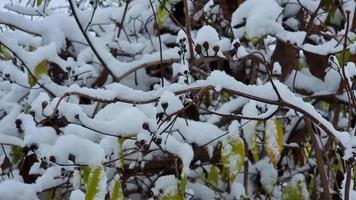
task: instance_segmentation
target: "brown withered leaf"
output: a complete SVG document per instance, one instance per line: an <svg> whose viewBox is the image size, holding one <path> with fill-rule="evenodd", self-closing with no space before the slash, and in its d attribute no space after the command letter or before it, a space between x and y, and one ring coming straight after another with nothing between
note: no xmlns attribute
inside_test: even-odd
<svg viewBox="0 0 356 200"><path fill-rule="evenodd" d="M352 62L356 63L356 54L350 54L350 62Z"/></svg>
<svg viewBox="0 0 356 200"><path fill-rule="evenodd" d="M2 171L6 171L12 168L12 164L9 158L6 156L3 161L1 165L0 166L0 167Z"/></svg>
<svg viewBox="0 0 356 200"><path fill-rule="evenodd" d="M190 105L189 108L184 110L183 112L178 114L178 116L192 120L197 121L199 121L199 115L198 108L194 105ZM187 106L187 104L186 104L183 106Z"/></svg>
<svg viewBox="0 0 356 200"><path fill-rule="evenodd" d="M29 173L32 166L35 162L39 162L38 161L36 154L30 154L32 155L28 155L22 159L21 163L19 165L20 172L18 173L22 176L25 183L34 183L36 180L38 176L36 175L30 175Z"/></svg>
<svg viewBox="0 0 356 200"><path fill-rule="evenodd" d="M279 40L278 39L275 50L273 53L272 58L271 56L272 63L277 62L281 65L282 69L282 73L281 77L284 81L289 75L292 71L293 69L297 68L297 67L299 63L298 55L298 51L297 50L293 44L286 43Z"/></svg>
<svg viewBox="0 0 356 200"><path fill-rule="evenodd" d="M64 81L68 79L69 78L68 73L69 72L66 72L57 64L53 62L48 62L48 74L49 76L52 80L54 82L61 85L62 83L63 85Z"/></svg>
<svg viewBox="0 0 356 200"><path fill-rule="evenodd" d="M232 14L244 0L219 0L223 16L226 20L231 21L231 18Z"/></svg>
<svg viewBox="0 0 356 200"><path fill-rule="evenodd" d="M323 80L324 80L325 74L326 74L325 69L327 68L328 62L328 56L326 55L320 55L318 54L305 51L304 52L304 56L305 54L306 61L309 67L310 72L315 76Z"/></svg>

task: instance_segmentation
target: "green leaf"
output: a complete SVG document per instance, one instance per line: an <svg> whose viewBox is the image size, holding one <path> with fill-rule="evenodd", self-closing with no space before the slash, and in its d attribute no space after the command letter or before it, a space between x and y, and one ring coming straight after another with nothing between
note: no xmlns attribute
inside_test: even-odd
<svg viewBox="0 0 356 200"><path fill-rule="evenodd" d="M180 194L178 193L174 194L167 194L160 197L160 200L183 200L180 196Z"/></svg>
<svg viewBox="0 0 356 200"><path fill-rule="evenodd" d="M97 167L91 172L88 178L86 190L85 200L94 200L96 196L100 191L99 184L100 184L100 180L104 173L102 167Z"/></svg>
<svg viewBox="0 0 356 200"><path fill-rule="evenodd" d="M168 13L167 9L170 10L172 6L173 5L178 1L176 0L162 0L159 5L159 6L156 11L157 22L158 28L160 28L162 27L169 16L169 11Z"/></svg>
<svg viewBox="0 0 356 200"><path fill-rule="evenodd" d="M345 62L343 62L343 52L341 52L337 54L336 53L336 57L341 68L349 61L350 61L350 50L348 49L347 48L345 52L345 56L344 59L345 57Z"/></svg>
<svg viewBox="0 0 356 200"><path fill-rule="evenodd" d="M181 174L181 179L179 182L177 179L174 175L160 176L156 181L154 189L154 193L158 196L160 200L184 200L184 198L182 195L183 191L185 193L186 182L187 180L186 176L185 176Z"/></svg>
<svg viewBox="0 0 356 200"><path fill-rule="evenodd" d="M220 170L217 166L213 165L212 164L210 171L208 175L208 181L215 186L216 186L220 178Z"/></svg>
<svg viewBox="0 0 356 200"><path fill-rule="evenodd" d="M48 68L48 64L47 60L44 60L42 61L36 65L33 75L35 76L33 77L30 73L28 77L28 82L31 87L32 87L36 84L36 80L39 80L43 75L47 73Z"/></svg>
<svg viewBox="0 0 356 200"><path fill-rule="evenodd" d="M239 137L229 137L226 143L225 141L222 145L221 152L221 158L224 169L227 173L230 184L232 184L238 174L243 166L245 161L245 151L244 144L243 140Z"/></svg>
<svg viewBox="0 0 356 200"><path fill-rule="evenodd" d="M21 161L23 154L22 148L17 146L12 146L12 154L11 154L13 158L12 161L13 164L15 165L19 163Z"/></svg>
<svg viewBox="0 0 356 200"><path fill-rule="evenodd" d="M259 151L257 143L257 138L256 133L251 137L253 138L252 145L253 146L249 146L249 148L252 154L255 161L258 161L260 159L259 156Z"/></svg>
<svg viewBox="0 0 356 200"><path fill-rule="evenodd" d="M282 200L304 200L303 193L302 195L301 187L299 185L293 186L295 185L288 184L284 189L282 193Z"/></svg>
<svg viewBox="0 0 356 200"><path fill-rule="evenodd" d="M221 100L219 100L223 103L228 102L230 97L230 94L228 92L224 91L221 93Z"/></svg>
<svg viewBox="0 0 356 200"><path fill-rule="evenodd" d="M300 182L289 182L286 187L282 190L282 200L305 200L304 194L303 191L303 185L301 185L306 183Z"/></svg>
<svg viewBox="0 0 356 200"><path fill-rule="evenodd" d="M187 185L187 175L182 175L181 178L180 182L179 180L178 188L181 199L184 199L186 189Z"/></svg>
<svg viewBox="0 0 356 200"><path fill-rule="evenodd" d="M124 157L124 155L125 157L124 152L122 148L122 145L125 140L125 138L119 137L118 140L119 145L120 143L119 156L121 159L119 159L120 163L120 165L122 168L125 164Z"/></svg>
<svg viewBox="0 0 356 200"><path fill-rule="evenodd" d="M124 200L125 198L123 193L121 184L120 180L116 180L114 184L112 193L111 198L111 200Z"/></svg>
<svg viewBox="0 0 356 200"><path fill-rule="evenodd" d="M82 177L84 181L85 184L87 184L88 180L91 170L91 168L87 166L85 166L82 170Z"/></svg>

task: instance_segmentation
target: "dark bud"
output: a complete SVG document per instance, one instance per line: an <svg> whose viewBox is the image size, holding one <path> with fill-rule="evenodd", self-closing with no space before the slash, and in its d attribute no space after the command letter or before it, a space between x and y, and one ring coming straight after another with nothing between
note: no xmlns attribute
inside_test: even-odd
<svg viewBox="0 0 356 200"><path fill-rule="evenodd" d="M80 116L79 118L79 114L77 114L73 117L78 120L79 120Z"/></svg>
<svg viewBox="0 0 356 200"><path fill-rule="evenodd" d="M145 130L149 130L149 125L146 121L144 124L143 122L142 128Z"/></svg>
<svg viewBox="0 0 356 200"><path fill-rule="evenodd" d="M215 53L216 54L217 54L220 48L219 46L215 46L214 45L213 50Z"/></svg>
<svg viewBox="0 0 356 200"><path fill-rule="evenodd" d="M71 154L69 154L68 159L69 160L73 162L74 164L75 162L75 155Z"/></svg>
<svg viewBox="0 0 356 200"><path fill-rule="evenodd" d="M168 107L168 103L166 102L162 102L161 105L164 110L166 110Z"/></svg>
<svg viewBox="0 0 356 200"><path fill-rule="evenodd" d="M185 70L184 73L186 76L188 74L188 70Z"/></svg>
<svg viewBox="0 0 356 200"><path fill-rule="evenodd" d="M156 140L156 144L159 145L162 143L162 139L161 138L157 138Z"/></svg>
<svg viewBox="0 0 356 200"><path fill-rule="evenodd" d="M185 84L189 84L188 80L186 78L184 81Z"/></svg>
<svg viewBox="0 0 356 200"><path fill-rule="evenodd" d="M202 46L199 44L197 44L195 48L195 51L199 54L203 53L202 52L201 49L202 51Z"/></svg>
<svg viewBox="0 0 356 200"><path fill-rule="evenodd" d="M169 121L171 120L171 116L169 114L169 117L168 115L166 119Z"/></svg>
<svg viewBox="0 0 356 200"><path fill-rule="evenodd" d="M16 127L19 128L21 127L22 123L23 122L19 119L16 119L15 122Z"/></svg>
<svg viewBox="0 0 356 200"><path fill-rule="evenodd" d="M71 67L69 66L67 66L66 69L67 71L71 71Z"/></svg>
<svg viewBox="0 0 356 200"><path fill-rule="evenodd" d="M178 51L178 55L181 56L182 54L182 52L180 51Z"/></svg>
<svg viewBox="0 0 356 200"><path fill-rule="evenodd" d="M40 164L40 168L45 169L49 168L48 167L48 163L46 161L42 161Z"/></svg>
<svg viewBox="0 0 356 200"><path fill-rule="evenodd" d="M143 145L146 144L145 140L139 140L141 141L139 142L141 147Z"/></svg>
<svg viewBox="0 0 356 200"><path fill-rule="evenodd" d="M329 59L331 59L329 60L333 62L334 61L334 57L332 56L331 55Z"/></svg>
<svg viewBox="0 0 356 200"><path fill-rule="evenodd" d="M10 74L5 74L5 78L8 79L10 79Z"/></svg>
<svg viewBox="0 0 356 200"><path fill-rule="evenodd" d="M140 147L141 145L139 141L136 141L135 144L136 146Z"/></svg>
<svg viewBox="0 0 356 200"><path fill-rule="evenodd" d="M241 43L237 42L236 41L233 45L235 49L238 49L241 45Z"/></svg>
<svg viewBox="0 0 356 200"><path fill-rule="evenodd" d="M182 38L182 41L185 42L186 40L186 38Z"/></svg>
<svg viewBox="0 0 356 200"><path fill-rule="evenodd" d="M235 49L231 49L230 51L230 55L233 56L235 55L237 51Z"/></svg>
<svg viewBox="0 0 356 200"><path fill-rule="evenodd" d="M29 110L29 114L33 117L35 117L35 111L31 110L30 112Z"/></svg>
<svg viewBox="0 0 356 200"><path fill-rule="evenodd" d="M162 118L164 115L164 113L157 113L156 116L156 118L161 119L162 119Z"/></svg>
<svg viewBox="0 0 356 200"><path fill-rule="evenodd" d="M47 107L48 103L47 101L43 101L41 105L43 110L44 109Z"/></svg>
<svg viewBox="0 0 356 200"><path fill-rule="evenodd" d="M38 149L38 145L36 144L31 144L30 146L30 150L34 151Z"/></svg>
<svg viewBox="0 0 356 200"><path fill-rule="evenodd" d="M146 152L149 150L150 146L148 144L144 144L143 146L142 144L142 149L145 153Z"/></svg>
<svg viewBox="0 0 356 200"><path fill-rule="evenodd" d="M56 163L54 162L56 162L56 158L54 156L50 156L49 158L50 162Z"/></svg>
<svg viewBox="0 0 356 200"><path fill-rule="evenodd" d="M61 170L62 177L64 175L66 171L65 168L62 167Z"/></svg>
<svg viewBox="0 0 356 200"><path fill-rule="evenodd" d="M207 51L209 48L209 44L206 40L203 44L204 49Z"/></svg>
<svg viewBox="0 0 356 200"><path fill-rule="evenodd" d="M289 44L290 44L290 40L285 41Z"/></svg>

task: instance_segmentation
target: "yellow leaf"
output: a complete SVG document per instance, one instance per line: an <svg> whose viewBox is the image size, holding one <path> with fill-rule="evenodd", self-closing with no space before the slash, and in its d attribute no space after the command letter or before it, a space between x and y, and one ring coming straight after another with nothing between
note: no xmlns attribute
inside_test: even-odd
<svg viewBox="0 0 356 200"><path fill-rule="evenodd" d="M3 60L8 60L12 59L12 57L8 50L4 47L0 45L0 53L2 56Z"/></svg>
<svg viewBox="0 0 356 200"><path fill-rule="evenodd" d="M43 0L37 0L36 3L37 8L39 6L40 6Z"/></svg>
<svg viewBox="0 0 356 200"><path fill-rule="evenodd" d="M122 190L122 188L120 180L118 179L119 180L115 180L112 193L111 194L111 200L123 200L125 199L124 194Z"/></svg>
<svg viewBox="0 0 356 200"><path fill-rule="evenodd" d="M222 145L221 152L221 157L224 169L227 173L230 184L232 184L234 180L240 171L244 164L245 160L245 151L244 144L243 140L239 137L229 137L226 143L225 141Z"/></svg>
<svg viewBox="0 0 356 200"><path fill-rule="evenodd" d="M36 65L36 66L33 73L34 77L30 74L29 74L28 78L28 82L31 87L32 87L36 84L37 80L39 80L43 75L47 73L48 68L48 64L47 60L44 60L42 61Z"/></svg>
<svg viewBox="0 0 356 200"><path fill-rule="evenodd" d="M101 184L100 182L104 179L105 183L107 181L103 178L105 177L105 173L102 167L98 167L96 168L91 170L91 172L90 172L86 186L87 186L86 189L85 200L89 200L102 199L99 197L101 197L106 193L101 190L105 189L99 184Z"/></svg>
<svg viewBox="0 0 356 200"><path fill-rule="evenodd" d="M279 121L275 119L271 119L266 121L265 132L265 140L264 147L266 152L274 166L276 165L280 158L280 155L283 148L283 138L284 132L283 134L283 129Z"/></svg>
<svg viewBox="0 0 356 200"><path fill-rule="evenodd" d="M220 178L220 171L218 167L214 165L212 165L210 171L208 175L208 180L212 185L216 186Z"/></svg>
<svg viewBox="0 0 356 200"><path fill-rule="evenodd" d="M167 9L170 10L173 4L174 5L177 1L175 0L162 0L159 5L159 6L156 11L157 22L158 28L162 28L164 24L168 18L169 16L169 11L168 13Z"/></svg>

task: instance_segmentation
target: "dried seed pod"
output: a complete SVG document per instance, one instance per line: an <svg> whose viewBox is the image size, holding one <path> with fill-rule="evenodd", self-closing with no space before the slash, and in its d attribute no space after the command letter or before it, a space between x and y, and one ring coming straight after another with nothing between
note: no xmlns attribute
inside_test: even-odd
<svg viewBox="0 0 356 200"><path fill-rule="evenodd" d="M48 103L47 101L43 101L41 105L42 109L45 109L47 107Z"/></svg>
<svg viewBox="0 0 356 200"><path fill-rule="evenodd" d="M202 46L199 44L197 44L195 48L195 51L199 54L203 53L202 52Z"/></svg>
<svg viewBox="0 0 356 200"><path fill-rule="evenodd" d="M144 122L142 126L143 129L145 130L149 130L149 124L146 122Z"/></svg>
<svg viewBox="0 0 356 200"><path fill-rule="evenodd" d="M164 111L165 110L168 108L168 103L166 102L162 102L161 105Z"/></svg>
<svg viewBox="0 0 356 200"><path fill-rule="evenodd" d="M205 49L207 52L209 48L209 44L206 40L203 44L204 49Z"/></svg>
<svg viewBox="0 0 356 200"><path fill-rule="evenodd" d="M241 43L239 42L235 42L233 45L235 49L238 49L241 45Z"/></svg>
<svg viewBox="0 0 356 200"><path fill-rule="evenodd" d="M213 50L215 54L216 56L218 52L219 52L220 48L219 46L215 46L214 45Z"/></svg>

